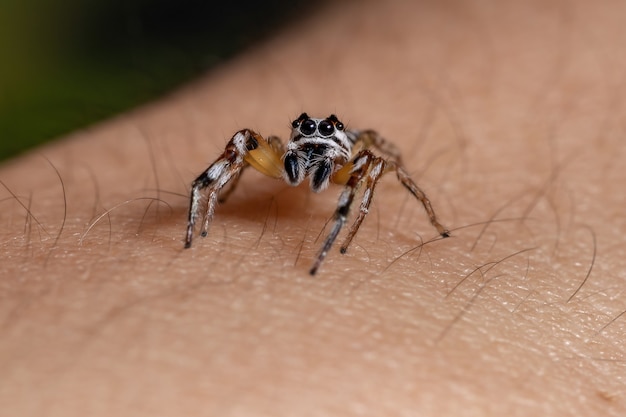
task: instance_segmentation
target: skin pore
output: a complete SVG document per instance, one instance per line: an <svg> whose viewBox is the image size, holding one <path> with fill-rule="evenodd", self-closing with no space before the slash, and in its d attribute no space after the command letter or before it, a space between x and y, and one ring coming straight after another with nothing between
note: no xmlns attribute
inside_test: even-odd
<svg viewBox="0 0 626 417"><path fill-rule="evenodd" d="M493 416L508 415L624 415L626 408L624 333L626 327L624 186L626 182L624 132L624 3L610 1L448 2L348 2L332 5L165 99L76 134L0 166L0 239L3 255L0 271L0 366L0 407L10 416L349 415ZM420 204L389 174L379 184L369 214L345 255L339 253L341 237L314 278L307 273L325 235L341 189L335 186L317 195L248 170L227 203L218 208L208 236L183 249L190 182L218 156L234 132L245 127L287 139L290 121L303 111L320 118L335 113L348 127L377 130L401 149L406 168L428 195L451 238L438 240Z"/></svg>

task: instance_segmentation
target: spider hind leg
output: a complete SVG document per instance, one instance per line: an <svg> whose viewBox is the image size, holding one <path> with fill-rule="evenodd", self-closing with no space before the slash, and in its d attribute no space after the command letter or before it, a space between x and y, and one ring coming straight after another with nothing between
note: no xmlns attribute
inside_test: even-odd
<svg viewBox="0 0 626 417"><path fill-rule="evenodd" d="M410 177L406 171L402 166L396 165L395 168L398 179L402 184L415 198L421 202L428 216L431 223L442 237L446 238L450 236L450 231L441 224L438 220L435 212L428 197Z"/></svg>
<svg viewBox="0 0 626 417"><path fill-rule="evenodd" d="M392 143L387 140L376 131L370 130L359 131L355 132L356 141L360 143L366 148L372 148L376 149L383 154L388 157L386 171L396 171L396 176L401 183L423 206L428 216L431 223L442 237L450 237L450 232L438 220L430 201L426 195L412 179L404 167L400 150Z"/></svg>

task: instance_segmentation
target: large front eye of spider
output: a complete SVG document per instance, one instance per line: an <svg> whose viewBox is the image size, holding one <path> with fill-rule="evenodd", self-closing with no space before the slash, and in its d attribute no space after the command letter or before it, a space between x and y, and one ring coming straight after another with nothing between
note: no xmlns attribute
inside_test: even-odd
<svg viewBox="0 0 626 417"><path fill-rule="evenodd" d="M308 120L303 121L300 127L300 132L305 135L311 135L315 132L316 128L316 125L314 121L310 119L306 119Z"/></svg>
<svg viewBox="0 0 626 417"><path fill-rule="evenodd" d="M325 136L329 136L333 134L335 129L334 125L330 122L326 120L324 120L319 123L318 129L321 135Z"/></svg>

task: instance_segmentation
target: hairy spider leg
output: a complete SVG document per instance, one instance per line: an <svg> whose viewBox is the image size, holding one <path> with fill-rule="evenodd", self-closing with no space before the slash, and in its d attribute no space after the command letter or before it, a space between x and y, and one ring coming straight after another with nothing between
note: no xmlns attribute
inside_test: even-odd
<svg viewBox="0 0 626 417"><path fill-rule="evenodd" d="M445 238L450 236L450 232L438 221L434 210L429 199L426 195L410 177L407 171L401 166L396 164L394 168L398 179L407 190L417 199L421 202L429 218L431 223L436 229L441 236Z"/></svg>
<svg viewBox="0 0 626 417"><path fill-rule="evenodd" d="M202 233L204 235L213 216L218 197L220 191L230 180L239 175L245 164L244 158L245 150L245 137L247 136L245 131L241 131L236 133L228 143L222 155L192 182L188 220L188 224L185 241L185 248L189 248L192 243L194 226L199 215L202 196L201 191L208 187L207 200L207 206Z"/></svg>
<svg viewBox="0 0 626 417"><path fill-rule="evenodd" d="M361 144L366 149L372 147L384 154L390 157L385 172L395 170L397 178L402 184L417 200L421 202L429 218L431 223L442 237L450 237L450 232L444 226L440 224L430 201L426 195L412 179L404 167L401 158L401 152L394 144L388 141L377 132L373 130L365 130L363 131L354 131L352 135L356 135L354 141ZM346 242L341 248L343 253L347 247Z"/></svg>
<svg viewBox="0 0 626 417"><path fill-rule="evenodd" d="M237 187L238 184L243 173L246 169L250 167L250 164L244 163L243 167L238 171L218 193L218 204L225 203L229 197Z"/></svg>
<svg viewBox="0 0 626 417"><path fill-rule="evenodd" d="M360 145L361 149L365 149L374 148L394 161L399 165L402 165L401 158L401 150L391 142L387 140L376 131L369 129L364 131L354 130L348 132L352 139L353 143Z"/></svg>
<svg viewBox="0 0 626 417"><path fill-rule="evenodd" d="M191 189L190 204L185 242L185 248L189 248L192 243L194 227L199 214L202 197L201 191L207 188L207 206L203 226L201 230L201 236L206 236L210 224L212 220L221 190L231 181L235 181L222 197L227 197L235 187L244 168L249 165L266 175L276 178L282 178L281 158L278 152L282 149L282 145L277 137L272 137L269 141L264 139L261 135L249 129L243 129L235 134L228 143L222 155L214 162L199 176L193 181Z"/></svg>
<svg viewBox="0 0 626 417"><path fill-rule="evenodd" d="M359 188L361 183L368 172L374 156L370 151L363 150L348 164L339 170L333 180L341 183L346 177L347 171L351 174L345 181L345 187L339 198L338 205L334 215L334 223L332 228L325 240L312 267L309 272L314 276L327 255L342 228L345 224L355 195Z"/></svg>
<svg viewBox="0 0 626 417"><path fill-rule="evenodd" d="M380 179L386 171L386 161L380 157L376 157L368 151L366 150L362 153L369 153L369 157L371 158L371 166L365 180L366 182L358 214L345 239L340 249L341 254L345 254L351 242L358 231L363 221L369 212L369 207L371 203L375 187Z"/></svg>

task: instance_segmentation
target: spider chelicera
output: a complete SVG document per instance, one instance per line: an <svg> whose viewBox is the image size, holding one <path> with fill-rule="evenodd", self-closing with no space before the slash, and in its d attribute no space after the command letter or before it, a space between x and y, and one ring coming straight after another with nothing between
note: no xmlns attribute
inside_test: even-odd
<svg viewBox="0 0 626 417"><path fill-rule="evenodd" d="M439 223L429 200L425 194L410 177L402 164L399 150L375 131L346 129L335 115L322 119L310 117L304 112L292 123L291 137L285 147L277 136L264 137L249 129L239 130L229 141L222 155L192 182L185 248L191 247L195 223L201 210L202 190L207 189L207 203L201 235L206 236L218 202L223 202L235 188L244 169L250 166L270 177L282 179L292 186L296 186L309 176L311 190L317 193L327 188L330 182L344 186L334 214L334 223L319 252L309 272L314 275L322 263L345 223L357 191L361 186L365 186L361 200L359 211L340 249L344 254L367 214L375 188L379 180L386 172L395 171L399 181L424 207L431 223L442 237L449 237L449 231ZM374 155L374 149L383 156Z"/></svg>

